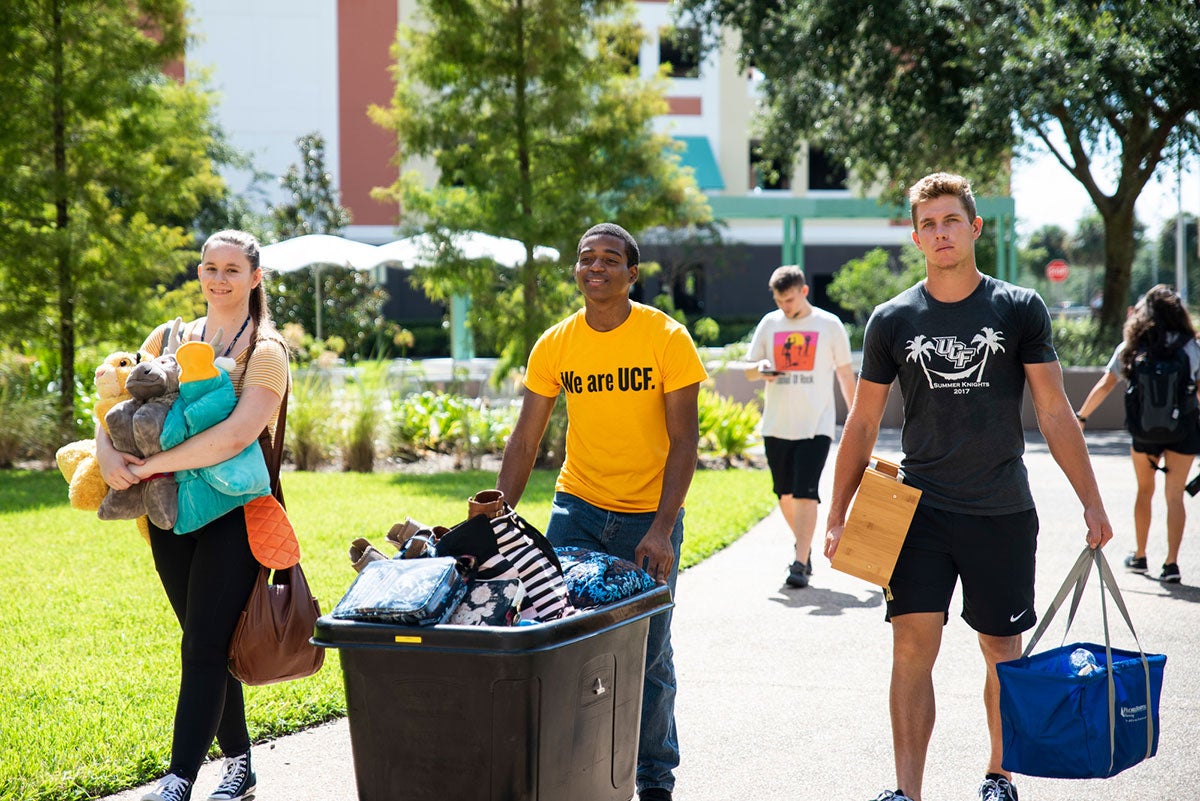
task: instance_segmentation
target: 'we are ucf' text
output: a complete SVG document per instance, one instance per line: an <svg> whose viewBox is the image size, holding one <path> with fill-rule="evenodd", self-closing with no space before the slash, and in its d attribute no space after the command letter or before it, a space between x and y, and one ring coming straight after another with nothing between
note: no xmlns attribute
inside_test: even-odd
<svg viewBox="0 0 1200 801"><path fill-rule="evenodd" d="M653 379L653 367L619 367L615 373L598 373L585 376L576 374L573 370L560 372L560 381L565 391L572 394L620 391L648 391L656 389Z"/></svg>

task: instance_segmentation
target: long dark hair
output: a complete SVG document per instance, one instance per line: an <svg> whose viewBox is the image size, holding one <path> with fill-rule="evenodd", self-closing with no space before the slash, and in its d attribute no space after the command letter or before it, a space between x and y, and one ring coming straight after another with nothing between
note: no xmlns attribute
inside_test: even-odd
<svg viewBox="0 0 1200 801"><path fill-rule="evenodd" d="M265 284L269 271L261 267L260 258L260 243L256 237L244 231L228 229L210 235L201 249L202 262L208 247L216 245L230 245L238 248L247 258L252 270L263 269L263 275L258 285L252 289L249 298L249 312L255 324L255 339L261 339L265 333L275 331L265 292Z"/></svg>
<svg viewBox="0 0 1200 801"><path fill-rule="evenodd" d="M1122 374L1127 378L1132 374L1133 364L1139 355L1161 356L1171 352L1196 338L1196 331L1179 294L1165 284L1158 284L1150 289L1138 300L1126 321L1124 328L1124 347L1121 357Z"/></svg>

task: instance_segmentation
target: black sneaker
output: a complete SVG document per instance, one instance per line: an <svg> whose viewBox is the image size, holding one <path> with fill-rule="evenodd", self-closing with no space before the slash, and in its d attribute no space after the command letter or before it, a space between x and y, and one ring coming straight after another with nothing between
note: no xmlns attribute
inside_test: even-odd
<svg viewBox="0 0 1200 801"><path fill-rule="evenodd" d="M787 578L785 580L787 585L796 588L803 588L809 586L809 571L806 564L795 560L790 566Z"/></svg>
<svg viewBox="0 0 1200 801"><path fill-rule="evenodd" d="M638 795L639 801L672 801L672 792L663 787L653 787L642 790Z"/></svg>
<svg viewBox="0 0 1200 801"><path fill-rule="evenodd" d="M1145 556L1139 557L1131 553L1124 561L1124 565L1127 570L1131 572L1146 575L1148 572L1147 558Z"/></svg>
<svg viewBox="0 0 1200 801"><path fill-rule="evenodd" d="M164 776L154 790L142 796L141 801L190 801L192 786L192 782L187 779L172 773Z"/></svg>
<svg viewBox="0 0 1200 801"><path fill-rule="evenodd" d="M988 773L978 789L980 801L1018 801L1017 791L1014 785L1001 774Z"/></svg>
<svg viewBox="0 0 1200 801"><path fill-rule="evenodd" d="M242 755L225 759L223 777L217 789L208 797L208 801L237 801L253 798L256 788L256 776L251 767L250 752Z"/></svg>
<svg viewBox="0 0 1200 801"><path fill-rule="evenodd" d="M1168 564L1164 564L1158 580L1164 583L1179 583L1181 580L1181 574L1177 563L1172 563Z"/></svg>
<svg viewBox="0 0 1200 801"><path fill-rule="evenodd" d="M898 789L894 791L888 790L883 791L874 799L871 801L913 801L909 797L904 794L902 790Z"/></svg>

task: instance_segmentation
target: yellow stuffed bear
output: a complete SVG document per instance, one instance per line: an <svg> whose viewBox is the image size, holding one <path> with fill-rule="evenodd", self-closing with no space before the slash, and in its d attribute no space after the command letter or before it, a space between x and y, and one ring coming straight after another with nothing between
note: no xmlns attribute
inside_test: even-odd
<svg viewBox="0 0 1200 801"><path fill-rule="evenodd" d="M56 454L57 465L69 485L69 498L72 508L87 511L97 511L108 490L100 472L95 456L95 439L88 439L69 443L58 450ZM97 398L94 408L94 416L103 426L106 413L118 403L131 397L125 387L127 377L138 361L137 355L120 351L109 355L95 371L95 383ZM148 529L145 518L137 520L139 530L148 541Z"/></svg>

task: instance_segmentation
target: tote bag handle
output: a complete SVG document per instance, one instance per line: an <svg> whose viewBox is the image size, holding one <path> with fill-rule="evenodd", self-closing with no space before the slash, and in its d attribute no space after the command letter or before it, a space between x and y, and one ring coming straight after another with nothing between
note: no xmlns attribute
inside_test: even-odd
<svg viewBox="0 0 1200 801"><path fill-rule="evenodd" d="M1100 548L1085 547L1068 574L1031 638L1023 653L1022 659L1029 656L1061 606L1068 592L1074 590L1066 628L1063 635L1063 643L1072 624L1093 563L1101 582L1100 592L1107 670L1110 753L1110 771L1115 757L1115 681L1113 677L1110 636L1105 589L1113 599L1137 645L1145 677L1146 695L1147 744L1146 759L1150 758L1153 752L1154 730L1152 707L1150 667L1133 625L1125 603L1110 567Z"/></svg>

